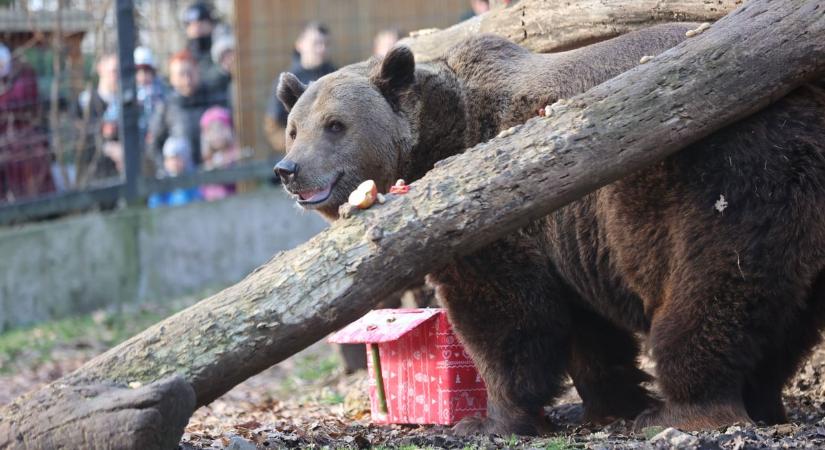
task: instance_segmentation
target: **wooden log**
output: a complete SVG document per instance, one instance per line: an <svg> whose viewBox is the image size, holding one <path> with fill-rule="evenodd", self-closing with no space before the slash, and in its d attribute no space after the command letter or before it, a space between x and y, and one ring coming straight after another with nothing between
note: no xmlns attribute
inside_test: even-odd
<svg viewBox="0 0 825 450"><path fill-rule="evenodd" d="M80 384L54 383L28 397L26 403L14 403L0 414L0 448L45 449L135 449L172 449L177 447L183 429L194 411L195 395L190 385L180 376L172 376L144 386L123 387L107 382Z"/></svg>
<svg viewBox="0 0 825 450"><path fill-rule="evenodd" d="M97 448L97 435L131 436L131 448L161 448L141 430L145 423L163 424L189 411L174 399L187 400L179 377L154 401L118 394L119 388L135 382L147 384L178 374L194 391L197 405L205 405L247 378L280 361L363 315L381 299L458 256L472 251L604 185L661 160L709 134L768 105L802 83L823 75L825 68L825 0L753 0L701 34L626 73L569 100L554 104L550 117L532 119L512 133L477 146L460 155L442 161L404 196L390 196L387 203L333 224L331 228L295 250L280 253L241 282L161 322L93 360L75 372L36 393L24 396L0 412L0 448L49 448L44 442L59 442L67 448ZM63 414L68 411L118 411L131 407L140 410L151 404L160 416L153 420L97 420L94 414ZM183 426L158 427L165 444L180 437ZM52 432L52 441L37 440Z"/></svg>
<svg viewBox="0 0 825 450"><path fill-rule="evenodd" d="M442 56L447 48L457 41L478 33L490 33L504 37L535 52L544 53L568 50L604 40L632 31L659 23L674 22L711 22L717 20L737 7L743 4L743 0L582 0L575 1L559 0L521 0L507 7L500 6L484 14L470 19L443 30L430 30L401 41L412 49L418 61L432 60Z"/></svg>

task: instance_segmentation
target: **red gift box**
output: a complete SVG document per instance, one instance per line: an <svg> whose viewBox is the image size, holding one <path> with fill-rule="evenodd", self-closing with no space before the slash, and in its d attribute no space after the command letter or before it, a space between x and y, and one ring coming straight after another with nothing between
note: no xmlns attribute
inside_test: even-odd
<svg viewBox="0 0 825 450"><path fill-rule="evenodd" d="M452 425L467 416L484 416L486 412L486 388L472 361L455 335L442 309L386 309L373 311L331 336L329 341L335 343L367 343L370 394L372 418L375 423L432 424ZM380 385L375 375L377 365L382 376ZM387 406L383 412L382 403Z"/></svg>

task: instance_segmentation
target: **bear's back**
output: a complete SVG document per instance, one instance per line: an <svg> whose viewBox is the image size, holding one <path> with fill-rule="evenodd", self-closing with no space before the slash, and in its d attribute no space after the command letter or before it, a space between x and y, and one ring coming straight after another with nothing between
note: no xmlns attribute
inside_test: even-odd
<svg viewBox="0 0 825 450"><path fill-rule="evenodd" d="M469 109L474 113L493 115L498 118L498 130L523 122L536 114L537 109L551 103L583 92L638 65L642 57L655 55L673 47L686 39L685 33L697 25L692 23L674 23L655 26L574 50L551 54L535 54L501 37L483 34L469 38L453 46L446 54L445 62L462 83ZM478 133L487 138L496 133Z"/></svg>

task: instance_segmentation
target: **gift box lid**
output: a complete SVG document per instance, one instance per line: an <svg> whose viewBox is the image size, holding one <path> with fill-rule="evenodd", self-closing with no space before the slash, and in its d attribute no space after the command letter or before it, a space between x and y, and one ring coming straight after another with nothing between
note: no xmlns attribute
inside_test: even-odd
<svg viewBox="0 0 825 450"><path fill-rule="evenodd" d="M417 309L412 308L408 309L389 309L373 310L358 320L330 336L328 341L332 343L378 343L394 341L431 319L442 313L444 309L436 308Z"/></svg>

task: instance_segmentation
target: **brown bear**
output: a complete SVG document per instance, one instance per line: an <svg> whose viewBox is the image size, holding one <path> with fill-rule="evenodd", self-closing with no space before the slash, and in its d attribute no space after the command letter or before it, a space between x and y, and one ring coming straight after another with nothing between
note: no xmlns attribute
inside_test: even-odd
<svg viewBox="0 0 825 450"><path fill-rule="evenodd" d="M598 422L635 417L637 428L654 425L699 429L751 421L774 423L786 421L780 391L818 340L825 306L825 91L822 85L805 85L759 113L719 131L662 162L605 187L472 254L459 257L429 277L456 330L476 362L488 388L488 417L467 419L455 426L459 433L536 434L543 420L543 407L559 394L564 377L569 374L582 399L587 420ZM303 205L333 220L349 192L365 179L374 179L385 192L398 177L413 182L438 162L531 117L543 106L583 91L638 64L643 55L654 55L679 43L693 24L661 25L566 53L537 55L498 37L476 36L455 45L442 59L417 66L409 49L397 47L383 59L348 66L306 87L290 74L282 74L277 94L289 110L286 158L275 167L286 189ZM638 368L639 335L646 335L656 366L656 378L663 400L655 399L642 385L649 377Z"/></svg>

